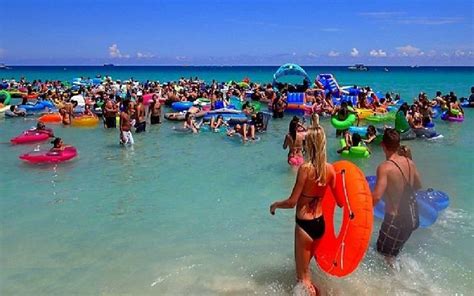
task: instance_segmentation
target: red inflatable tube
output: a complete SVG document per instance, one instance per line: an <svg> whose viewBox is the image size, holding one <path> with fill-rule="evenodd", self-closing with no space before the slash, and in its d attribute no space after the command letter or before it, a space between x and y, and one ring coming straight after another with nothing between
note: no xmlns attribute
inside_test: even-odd
<svg viewBox="0 0 474 296"><path fill-rule="evenodd" d="M77 156L77 152L76 148L72 147L66 147L65 149L59 152L35 152L35 151L21 155L19 158L28 162L33 163L57 163L66 161L72 159Z"/></svg>
<svg viewBox="0 0 474 296"><path fill-rule="evenodd" d="M34 131L25 131L20 135L10 140L12 144L22 144L45 141L49 139L49 134L47 133L38 132Z"/></svg>
<svg viewBox="0 0 474 296"><path fill-rule="evenodd" d="M335 190L327 189L323 199L322 204L326 227L325 232L318 245L316 246L314 254L318 264L322 270L331 275L339 277L347 276L355 270L363 258L368 247L371 236L373 223L373 216L372 195L364 174L358 167L351 162L347 161L339 161L333 164L336 170L336 186ZM340 231L336 236L333 221L336 203L343 207L343 219Z"/></svg>

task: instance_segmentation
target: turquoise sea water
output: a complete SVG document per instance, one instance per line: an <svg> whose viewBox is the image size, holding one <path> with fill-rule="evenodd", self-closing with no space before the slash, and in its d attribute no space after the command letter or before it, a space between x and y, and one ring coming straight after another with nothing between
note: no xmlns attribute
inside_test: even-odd
<svg viewBox="0 0 474 296"><path fill-rule="evenodd" d="M268 132L257 142L244 145L221 134L203 133L197 135L181 134L171 131L175 124L169 122L149 128L146 134L135 135L136 146L127 150L117 144L118 131L100 128L88 129L54 126L55 133L78 148L80 157L66 164L33 166L21 162L17 156L37 146L11 146L8 140L36 123L34 119L5 119L0 121L0 165L1 169L0 220L0 294L5 295L277 295L291 295L294 282L293 242L294 210L281 210L273 217L267 212L270 202L289 196L296 174L286 163L286 152L281 147L290 119L288 115L282 120L271 120ZM472 194L474 133L474 110L466 110L466 120L461 124L436 121L436 128L445 138L435 141L417 140L405 143L411 147L425 186L443 190L451 196L451 204L430 228L417 230L407 244L400 259L401 272L390 271L373 249L381 221L375 220L370 248L358 270L343 280L326 276L312 263L316 283L330 295L470 295L474 288L472 273L474 262L472 252L474 227ZM474 80L472 68L395 68L386 73L379 69L365 73L346 72L343 68L306 68L311 76L324 72L334 73L341 84L366 84L383 91L394 90L409 98L423 90L432 95L438 89L444 92L453 90L460 96L466 96ZM119 67L105 70L101 67L53 67L17 67L0 73L0 77L25 77L29 79L70 79L77 76L110 75L115 78L158 79L164 81L192 75L208 80L239 80L246 76L259 81L270 81L276 67L244 67L216 68L194 67ZM356 162L369 176L383 159L382 150L374 146L372 158ZM330 161L338 160L335 133L328 120L321 120L328 137L328 156Z"/></svg>

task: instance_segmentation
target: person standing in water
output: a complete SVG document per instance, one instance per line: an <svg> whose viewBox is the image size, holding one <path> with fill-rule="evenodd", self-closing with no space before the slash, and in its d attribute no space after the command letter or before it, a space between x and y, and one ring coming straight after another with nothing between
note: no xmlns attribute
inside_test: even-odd
<svg viewBox="0 0 474 296"><path fill-rule="evenodd" d="M121 113L120 114L120 143L124 145L127 144L133 145L134 144L134 140L131 131L131 125L129 111L129 105L130 101L128 99L123 102L123 109Z"/></svg>
<svg viewBox="0 0 474 296"><path fill-rule="evenodd" d="M322 210L322 199L328 187L335 188L336 176L336 172L333 166L327 162L326 151L326 137L323 128L315 123L308 130L305 140L305 149L309 160L298 169L296 181L291 194L287 199L275 202L270 206L270 213L274 216L276 209L281 208L286 209L296 207L295 228L295 252L296 274L298 282L304 285L311 295L317 295L319 294L311 279L311 274L309 265L315 250L325 230L325 223Z"/></svg>
<svg viewBox="0 0 474 296"><path fill-rule="evenodd" d="M143 98L144 97L140 96L138 98L138 103L136 107L136 111L135 115L136 119L136 123L135 125L136 129L135 132L138 133L145 132L146 130L146 125L145 108L143 102Z"/></svg>
<svg viewBox="0 0 474 296"><path fill-rule="evenodd" d="M104 108L104 126L107 128L116 128L116 118L118 111L117 105L113 102L112 98L109 98L106 102Z"/></svg>
<svg viewBox="0 0 474 296"><path fill-rule="evenodd" d="M303 152L304 134L298 133L299 119L295 118L291 121L290 121L288 134L286 134L283 144L283 149L289 149L287 161L289 165L296 166L301 166L304 162Z"/></svg>
<svg viewBox="0 0 474 296"><path fill-rule="evenodd" d="M161 104L159 101L158 95L156 94L154 94L152 98L152 101L149 107L150 119L150 121L151 125L160 124L161 124Z"/></svg>
<svg viewBox="0 0 474 296"><path fill-rule="evenodd" d="M392 265L394 260L401 250L413 232L419 225L418 207L414 193L422 187L420 176L418 171L413 161L407 157L399 153L400 147L400 134L394 129L386 129L383 136L382 147L386 157L386 161L382 162L377 169L377 180L372 194L374 207L384 195L385 197L385 214L383 222L381 226L377 242L377 250L380 254L384 255L390 265Z"/></svg>

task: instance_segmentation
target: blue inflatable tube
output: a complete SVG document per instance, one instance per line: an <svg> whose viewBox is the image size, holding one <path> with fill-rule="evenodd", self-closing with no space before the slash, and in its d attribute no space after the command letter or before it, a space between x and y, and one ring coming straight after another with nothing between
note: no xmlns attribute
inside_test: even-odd
<svg viewBox="0 0 474 296"><path fill-rule="evenodd" d="M440 211L446 209L449 205L449 196L444 192L436 190L429 188L429 189L417 192L417 200L422 200L428 203L434 207L437 211Z"/></svg>
<svg viewBox="0 0 474 296"><path fill-rule="evenodd" d="M367 126L350 126L349 128L349 132L352 133L358 133L360 136L365 137L367 134Z"/></svg>
<svg viewBox="0 0 474 296"><path fill-rule="evenodd" d="M173 102L171 106L173 110L178 111L178 112L188 110L194 104L191 102Z"/></svg>
<svg viewBox="0 0 474 296"><path fill-rule="evenodd" d="M438 212L445 209L449 206L449 197L446 193L430 188L426 190L421 190L416 193L416 197L418 204L419 208L420 222L420 226L424 228L429 226L433 224L436 220L438 216ZM374 214L376 218L383 219L384 217L385 203L382 198L379 202L374 209ZM376 181L376 176L367 176L366 178L372 191L374 189Z"/></svg>
<svg viewBox="0 0 474 296"><path fill-rule="evenodd" d="M422 200L417 199L418 204L420 228L426 228L430 226L435 223L438 217L438 212L431 205L426 202ZM374 216L379 219L384 219L385 211L385 204L384 200L380 200L377 204L374 209Z"/></svg>
<svg viewBox="0 0 474 296"><path fill-rule="evenodd" d="M17 107L25 109L27 111L36 111L45 109L46 107L50 108L54 108L54 106L51 102L47 101L39 101L35 104L30 104L20 105Z"/></svg>
<svg viewBox="0 0 474 296"><path fill-rule="evenodd" d="M235 124L238 123L244 123L248 121L248 119L246 115L242 113L222 112L220 113L209 113L203 117L204 122L205 121L210 121L212 117L217 117L218 115L222 115L224 121L233 121L231 122Z"/></svg>

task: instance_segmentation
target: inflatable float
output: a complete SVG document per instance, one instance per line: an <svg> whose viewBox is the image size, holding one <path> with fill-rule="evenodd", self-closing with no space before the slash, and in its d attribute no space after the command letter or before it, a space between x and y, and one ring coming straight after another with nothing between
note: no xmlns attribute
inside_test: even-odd
<svg viewBox="0 0 474 296"><path fill-rule="evenodd" d="M337 119L337 116L332 116L331 121L331 125L332 123L333 127L339 130L343 130L347 129L355 123L357 119L355 115L355 114L350 113L347 118L346 120L342 121Z"/></svg>
<svg viewBox="0 0 474 296"><path fill-rule="evenodd" d="M193 102L189 102L188 101L184 102L175 102L171 104L172 109L179 112L180 111L185 111L189 109L189 108L193 106Z"/></svg>
<svg viewBox="0 0 474 296"><path fill-rule="evenodd" d="M342 156L344 156L352 158L369 158L370 156L369 150L364 146L360 143L359 146L353 146L348 150L343 150L341 153ZM346 146L346 142L344 138L343 137L340 141L341 148L345 147Z"/></svg>
<svg viewBox="0 0 474 296"><path fill-rule="evenodd" d="M33 131L35 130L29 130L24 132L20 135L11 139L10 142L13 144L27 144L31 143L40 142L47 140L51 137L48 133Z"/></svg>
<svg viewBox="0 0 474 296"><path fill-rule="evenodd" d="M54 108L54 104L48 101L39 101L35 103L37 104L29 104L19 105L18 107L26 110L27 111L35 111L42 110L46 108Z"/></svg>
<svg viewBox="0 0 474 296"><path fill-rule="evenodd" d="M310 112L312 109L312 105L306 105L305 93L289 93L287 97L287 105L285 111L292 113L303 114L306 112Z"/></svg>
<svg viewBox="0 0 474 296"><path fill-rule="evenodd" d="M99 122L99 121L98 117L94 116L79 116L81 117L76 117L72 119L72 126L85 127L91 127L96 126Z"/></svg>
<svg viewBox="0 0 474 296"><path fill-rule="evenodd" d="M11 101L11 94L8 92L4 90L1 90L0 93L0 103L4 105L9 105Z"/></svg>
<svg viewBox="0 0 474 296"><path fill-rule="evenodd" d="M224 120L224 121L231 122L234 124L239 123L246 123L248 120L247 116L242 112L238 110L229 109L225 108L221 108L223 109L218 109L207 112L207 114L203 117L204 121L210 121L212 117L217 117L218 115L222 115Z"/></svg>
<svg viewBox="0 0 474 296"><path fill-rule="evenodd" d="M173 113L165 113L164 118L171 121L183 121L185 120L186 112L175 112ZM201 118L207 114L207 112L203 111L199 111L201 112L194 113L195 118Z"/></svg>
<svg viewBox="0 0 474 296"><path fill-rule="evenodd" d="M441 116L441 119L445 121L456 122L463 122L464 120L464 115L460 112L456 110L458 114L462 114L461 115L460 117L456 116L450 116L447 111L443 112ZM453 111L455 111L454 109Z"/></svg>
<svg viewBox="0 0 474 296"><path fill-rule="evenodd" d="M438 217L438 212L445 209L449 206L449 196L444 192L435 190L430 188L426 190L421 190L416 193L416 197L419 211L419 215L420 227L425 228L430 226L435 223ZM383 197L377 204L374 209L374 216L379 219L383 219L385 214L385 202ZM374 189L376 181L376 176L367 176L366 178L372 191Z"/></svg>
<svg viewBox="0 0 474 296"><path fill-rule="evenodd" d="M49 114L45 114L38 118L38 121L45 123L61 123L62 121L62 116L58 113L51 113Z"/></svg>
<svg viewBox="0 0 474 296"><path fill-rule="evenodd" d="M327 188L322 201L323 215L325 218L326 228L323 236L315 249L314 257L322 270L331 275L339 277L346 276L354 271L362 260L369 245L373 224L373 211L371 191L363 173L356 165L348 161L338 161L333 164L336 171L336 186L334 190ZM338 234L335 233L334 220L334 216L336 203L343 208L343 212L342 225Z"/></svg>
<svg viewBox="0 0 474 296"><path fill-rule="evenodd" d="M57 163L66 161L72 159L77 156L77 152L76 148L70 146L61 151L57 152L44 152L35 151L24 154L18 157L21 159L31 163Z"/></svg>

